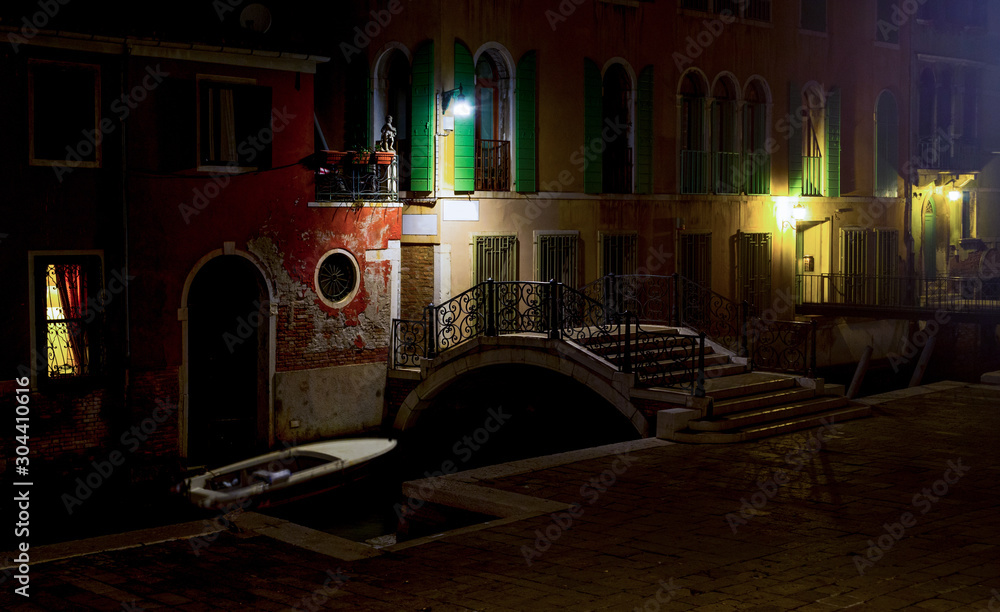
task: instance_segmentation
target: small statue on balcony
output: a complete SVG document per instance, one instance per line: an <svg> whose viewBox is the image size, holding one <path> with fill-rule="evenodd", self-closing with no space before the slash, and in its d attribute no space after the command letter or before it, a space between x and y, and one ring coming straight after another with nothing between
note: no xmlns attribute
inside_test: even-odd
<svg viewBox="0 0 1000 612"><path fill-rule="evenodd" d="M386 121L381 130L381 136L382 138L378 145L377 149L381 151L395 151L395 143L397 131L392 122L392 115L386 115Z"/></svg>

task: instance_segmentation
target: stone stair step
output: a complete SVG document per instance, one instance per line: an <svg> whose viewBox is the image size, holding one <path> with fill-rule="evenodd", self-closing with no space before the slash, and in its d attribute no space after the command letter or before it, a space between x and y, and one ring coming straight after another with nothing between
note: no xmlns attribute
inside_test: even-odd
<svg viewBox="0 0 1000 612"><path fill-rule="evenodd" d="M795 377L769 373L751 372L723 378L717 378L706 382L705 389L706 395L711 397L716 401L736 397L795 387L797 383Z"/></svg>
<svg viewBox="0 0 1000 612"><path fill-rule="evenodd" d="M759 408L731 414L723 417L709 420L701 419L689 422L688 427L693 430L700 431L729 431L747 428L751 426L779 422L786 422L797 417L840 408L848 405L848 400L843 397L820 397L803 401Z"/></svg>
<svg viewBox="0 0 1000 612"><path fill-rule="evenodd" d="M745 372L746 366L739 364L724 364L704 368L706 381L713 379L727 377L737 375ZM660 385L664 385L672 383L690 376L690 372L679 370L647 378L646 384L654 388Z"/></svg>
<svg viewBox="0 0 1000 612"><path fill-rule="evenodd" d="M612 335L586 339L576 342L581 344L591 351L596 353L618 351L618 338L624 339L624 334L619 335L613 334ZM651 337L647 336L636 340L633 333L633 346L637 351L647 347L663 347L661 339L675 337L677 332L671 333L663 332ZM706 351L710 348L706 344Z"/></svg>
<svg viewBox="0 0 1000 612"><path fill-rule="evenodd" d="M746 395L742 395L714 402L714 415L719 416L732 413L785 404L810 399L816 395L814 389L798 387L792 387Z"/></svg>
<svg viewBox="0 0 1000 612"><path fill-rule="evenodd" d="M644 370L649 372L658 371L667 372L683 368L689 368L697 364L698 360L697 356L680 359L661 359L649 358L642 355L632 355L632 361L633 365L638 368L641 363ZM731 363L730 356L722 354L712 354L704 356L704 362L706 367L729 364ZM617 364L625 360L617 357L609 361Z"/></svg>
<svg viewBox="0 0 1000 612"><path fill-rule="evenodd" d="M692 443L725 444L758 439L805 429L815 429L830 423L837 423L858 418L870 416L872 408L862 405L849 405L844 407L803 416L778 422L767 423L748 427L740 430L719 432L688 430L677 432L672 439L677 442Z"/></svg>

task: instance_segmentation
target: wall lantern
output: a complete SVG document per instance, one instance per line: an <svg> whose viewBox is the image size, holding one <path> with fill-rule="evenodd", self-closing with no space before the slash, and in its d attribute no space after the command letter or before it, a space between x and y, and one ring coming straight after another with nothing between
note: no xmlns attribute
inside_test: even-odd
<svg viewBox="0 0 1000 612"><path fill-rule="evenodd" d="M469 116L473 110L464 95L461 84L458 88L452 90L444 91L442 95L442 112L447 113L450 105L454 101L455 105L453 111L453 116L465 117Z"/></svg>

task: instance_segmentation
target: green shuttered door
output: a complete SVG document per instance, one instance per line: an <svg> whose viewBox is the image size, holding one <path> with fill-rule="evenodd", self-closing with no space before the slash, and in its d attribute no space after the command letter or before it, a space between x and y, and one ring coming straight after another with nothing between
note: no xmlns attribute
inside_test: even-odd
<svg viewBox="0 0 1000 612"><path fill-rule="evenodd" d="M454 155L455 191L475 191L475 116L472 112L468 117L455 116L454 149ZM455 41L455 88L462 87L462 91L467 100L475 100L474 66L471 54L465 44Z"/></svg>
<svg viewBox="0 0 1000 612"><path fill-rule="evenodd" d="M412 83L411 163L411 190L416 191L432 191L434 187L434 126L435 102L434 69L434 55L433 42L425 42L414 53Z"/></svg>
<svg viewBox="0 0 1000 612"><path fill-rule="evenodd" d="M517 66L516 99L517 166L516 171L516 188L518 192L537 192L537 159L536 136L537 131L536 108L536 53L530 50L521 59Z"/></svg>
<svg viewBox="0 0 1000 612"><path fill-rule="evenodd" d="M600 143L601 137L602 111L603 98L601 73L597 65L593 60L584 58L585 133L585 157L584 174L585 192L589 194L602 193L602 154L599 147L591 150L592 143Z"/></svg>
<svg viewBox="0 0 1000 612"><path fill-rule="evenodd" d="M644 67L638 78L638 123L636 136L637 140L637 159L638 183L636 192L640 194L653 194L653 186L652 154L653 148L653 98L654 80L653 66Z"/></svg>

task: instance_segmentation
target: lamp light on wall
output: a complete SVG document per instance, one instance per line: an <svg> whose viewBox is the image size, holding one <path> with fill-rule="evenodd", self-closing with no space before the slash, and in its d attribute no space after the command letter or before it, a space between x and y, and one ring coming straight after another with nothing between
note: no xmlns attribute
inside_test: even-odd
<svg viewBox="0 0 1000 612"><path fill-rule="evenodd" d="M775 197L775 216L782 230L790 229L795 230L798 222L806 219L808 212L804 204L798 201L798 197Z"/></svg>
<svg viewBox="0 0 1000 612"><path fill-rule="evenodd" d="M948 192L948 199L953 202L958 201L962 199L962 192L955 190L953 190Z"/></svg>
<svg viewBox="0 0 1000 612"><path fill-rule="evenodd" d="M453 101L454 103L453 116L467 117L471 114L472 108L464 96L462 86L455 89L444 91L442 95L442 110L446 114Z"/></svg>

